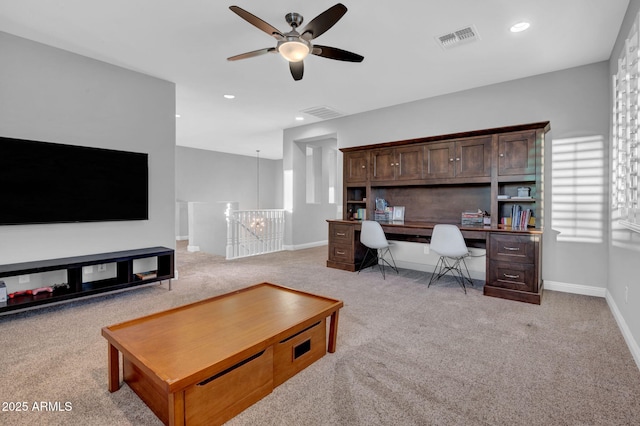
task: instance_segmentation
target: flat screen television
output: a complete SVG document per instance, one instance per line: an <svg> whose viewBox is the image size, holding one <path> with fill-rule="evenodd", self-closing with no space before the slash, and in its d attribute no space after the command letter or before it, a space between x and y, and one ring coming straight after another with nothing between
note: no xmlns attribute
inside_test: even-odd
<svg viewBox="0 0 640 426"><path fill-rule="evenodd" d="M139 220L148 220L148 154L140 153L0 137L0 225Z"/></svg>

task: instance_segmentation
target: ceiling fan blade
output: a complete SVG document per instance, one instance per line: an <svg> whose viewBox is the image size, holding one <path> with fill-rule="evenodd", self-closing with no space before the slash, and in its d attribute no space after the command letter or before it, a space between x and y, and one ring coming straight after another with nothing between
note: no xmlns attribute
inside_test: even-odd
<svg viewBox="0 0 640 426"><path fill-rule="evenodd" d="M274 53L276 52L276 48L263 48L265 49L261 49L237 55L227 58L228 61L233 61L245 59L254 57L262 55L268 53Z"/></svg>
<svg viewBox="0 0 640 426"><path fill-rule="evenodd" d="M314 45L311 54L331 59L344 61L355 62L362 62L364 58L363 56L344 50L328 46Z"/></svg>
<svg viewBox="0 0 640 426"><path fill-rule="evenodd" d="M347 8L342 3L338 3L320 14L308 23L300 33L302 38L309 40L319 37L321 35L329 29L347 12Z"/></svg>
<svg viewBox="0 0 640 426"><path fill-rule="evenodd" d="M245 20L259 29L272 36L279 40L284 38L283 34L277 29L271 25L247 11L237 6L230 6L229 9Z"/></svg>
<svg viewBox="0 0 640 426"><path fill-rule="evenodd" d="M303 61L299 61L297 62L289 62L290 70L292 75L295 81L296 80L297 81L302 79L304 70L304 66Z"/></svg>

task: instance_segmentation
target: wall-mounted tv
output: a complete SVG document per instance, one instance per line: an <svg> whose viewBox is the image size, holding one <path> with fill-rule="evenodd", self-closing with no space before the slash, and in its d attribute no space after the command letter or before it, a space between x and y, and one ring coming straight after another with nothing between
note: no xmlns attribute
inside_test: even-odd
<svg viewBox="0 0 640 426"><path fill-rule="evenodd" d="M0 225L137 220L148 220L148 154L0 137Z"/></svg>

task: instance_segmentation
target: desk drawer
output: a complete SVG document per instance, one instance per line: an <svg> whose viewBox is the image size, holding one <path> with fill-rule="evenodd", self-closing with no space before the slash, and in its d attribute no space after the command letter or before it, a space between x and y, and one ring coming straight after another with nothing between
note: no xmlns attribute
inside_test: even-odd
<svg viewBox="0 0 640 426"><path fill-rule="evenodd" d="M184 390L185 418L186 425L220 425L227 421L270 393L273 388L273 347L271 346L265 350L245 360L214 376Z"/></svg>
<svg viewBox="0 0 640 426"><path fill-rule="evenodd" d="M491 260L489 267L489 285L497 287L530 292L537 292L535 268L534 264L528 264L504 262L500 262Z"/></svg>
<svg viewBox="0 0 640 426"><path fill-rule="evenodd" d="M492 233L490 237L489 245L490 249L490 259L509 262L526 263L535 263L536 236L526 235L515 235Z"/></svg>
<svg viewBox="0 0 640 426"><path fill-rule="evenodd" d="M308 328L298 332L274 345L274 363L273 367L274 375L274 387L279 385L326 354L326 319L323 319Z"/></svg>
<svg viewBox="0 0 640 426"><path fill-rule="evenodd" d="M338 244L333 243L329 245L329 260L338 262L349 263L354 263L354 251L351 245Z"/></svg>
<svg viewBox="0 0 640 426"><path fill-rule="evenodd" d="M332 243L349 244L349 245L353 244L354 232L354 226L347 224L330 224L329 229L329 242Z"/></svg>

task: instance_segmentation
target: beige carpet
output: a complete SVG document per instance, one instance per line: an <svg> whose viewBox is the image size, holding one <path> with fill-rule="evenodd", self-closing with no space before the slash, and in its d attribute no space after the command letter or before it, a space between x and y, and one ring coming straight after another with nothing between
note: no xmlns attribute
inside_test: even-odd
<svg viewBox="0 0 640 426"><path fill-rule="evenodd" d="M107 390L107 344L100 334L101 327L265 281L272 282L342 299L345 305L340 314L337 353L327 355L274 390L271 394L230 421L229 425L634 425L640 424L640 374L604 299L546 291L541 306L532 305L482 296L481 282L464 294L455 281L427 287L424 273L406 270L389 274L385 281L375 268L358 274L325 268L326 247L228 261L216 256L186 252L184 243L180 243L177 256L180 278L168 292L166 284L23 313L0 317L2 365L0 376L0 425L155 425L162 424L126 385L112 395ZM26 407L26 411L15 412L16 407Z"/></svg>

